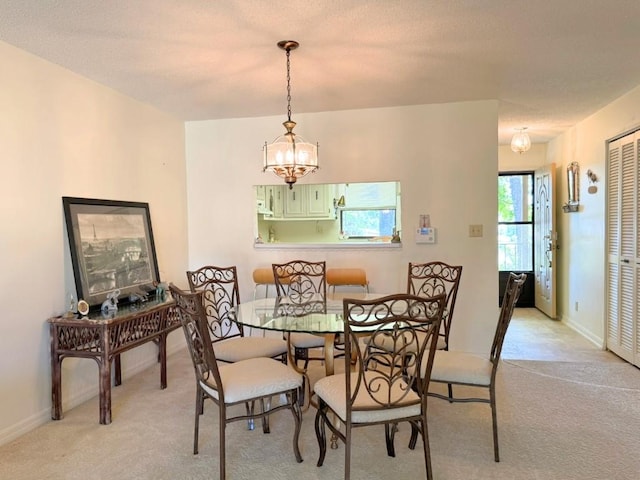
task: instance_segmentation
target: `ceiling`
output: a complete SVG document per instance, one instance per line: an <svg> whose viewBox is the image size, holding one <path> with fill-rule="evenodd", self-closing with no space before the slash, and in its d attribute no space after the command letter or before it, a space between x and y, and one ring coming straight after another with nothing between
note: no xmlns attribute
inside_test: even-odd
<svg viewBox="0 0 640 480"><path fill-rule="evenodd" d="M0 39L187 121L194 120L279 115L286 117L286 54L275 45L281 39L299 40L301 47L291 53L291 87L293 120L297 113L494 99L499 99L499 143L508 143L516 128L527 127L534 143L546 142L640 84L640 0L294 0L135 0L6 0L0 3Z"/></svg>

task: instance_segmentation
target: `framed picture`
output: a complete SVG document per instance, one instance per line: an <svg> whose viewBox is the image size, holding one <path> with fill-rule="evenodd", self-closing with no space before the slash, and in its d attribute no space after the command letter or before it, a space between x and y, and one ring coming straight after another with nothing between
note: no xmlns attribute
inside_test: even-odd
<svg viewBox="0 0 640 480"><path fill-rule="evenodd" d="M78 299L83 299L92 307L101 305L110 293L119 290L121 298L127 298L132 293L148 293L155 290L155 283L160 282L148 203L117 201L67 197L62 197Z"/></svg>

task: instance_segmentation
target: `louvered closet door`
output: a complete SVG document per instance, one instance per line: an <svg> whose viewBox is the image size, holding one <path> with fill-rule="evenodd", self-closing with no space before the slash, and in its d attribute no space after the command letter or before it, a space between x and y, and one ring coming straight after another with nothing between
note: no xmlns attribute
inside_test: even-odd
<svg viewBox="0 0 640 480"><path fill-rule="evenodd" d="M637 229L640 224L640 197L637 193L640 163L638 153L640 145L640 133L634 133L610 143L608 154L608 219L607 234L608 256L607 281L608 292L607 297L607 347L612 351L631 363L640 364L640 328L638 324L638 316L640 304L640 295L637 290L640 285L640 236Z"/></svg>

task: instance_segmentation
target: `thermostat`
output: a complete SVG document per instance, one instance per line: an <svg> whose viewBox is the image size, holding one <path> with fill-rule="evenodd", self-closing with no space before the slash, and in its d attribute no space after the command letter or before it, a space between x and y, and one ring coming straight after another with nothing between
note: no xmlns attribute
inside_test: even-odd
<svg viewBox="0 0 640 480"><path fill-rule="evenodd" d="M418 244L432 244L436 243L435 236L436 238L436 229L433 227L421 227L416 229L415 236L415 242Z"/></svg>

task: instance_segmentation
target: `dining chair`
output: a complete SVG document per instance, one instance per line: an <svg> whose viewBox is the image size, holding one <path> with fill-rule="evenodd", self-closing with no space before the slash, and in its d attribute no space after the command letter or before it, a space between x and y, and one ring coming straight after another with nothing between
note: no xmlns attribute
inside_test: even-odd
<svg viewBox="0 0 640 480"><path fill-rule="evenodd" d="M448 350L449 346L449 339L454 310L463 267L450 265L440 261L433 261L425 263L413 263L409 262L408 266L407 287L407 293L418 295L430 296L442 293L446 296L445 308L439 334L437 338L437 350ZM448 385L448 390L449 396L453 396L452 385Z"/></svg>
<svg viewBox="0 0 640 480"><path fill-rule="evenodd" d="M320 451L317 465L322 467L326 454L326 427L339 439L345 443L344 479L350 479L351 460L352 428L383 424L385 429L387 452L389 456L395 456L393 448L394 426L400 422L409 422L423 438L425 468L427 479L433 479L427 425L427 395L430 372L437 342L431 340L438 334L446 299L443 294L429 298L405 294L396 294L372 300L343 299L343 307L345 346L345 372L324 377L317 381L314 386L318 407L315 419L315 429ZM366 346L358 341L358 335L364 331L373 337L385 337L384 342L369 342ZM391 342L396 348L376 348L375 344ZM352 368L352 348L357 363Z"/></svg>
<svg viewBox="0 0 640 480"><path fill-rule="evenodd" d="M271 268L255 268L252 273L252 278L254 282L254 286L253 299L255 300L257 295L258 287L260 286L264 286L264 296L266 299L269 295L269 287L276 285L273 276L273 272Z"/></svg>
<svg viewBox="0 0 640 480"><path fill-rule="evenodd" d="M287 314L297 316L310 313L312 309L320 313L326 311L326 262L312 262L301 260L295 260L286 263L278 264L272 264L273 274L277 296L276 306L278 313L283 315ZM305 371L310 360L324 361L324 357L311 357L308 349L325 347L325 336L306 333L287 333L286 337L294 351L293 359L297 366L298 360L303 360Z"/></svg>
<svg viewBox="0 0 640 480"><path fill-rule="evenodd" d="M202 291L203 308L206 314L209 332L217 360L224 363L231 363L251 358L264 357L277 359L286 364L288 348L287 343L284 339L272 337L245 335L244 330L233 320L232 310L238 306L240 301L236 266L227 267L205 266L193 271L187 271L187 277L191 293ZM263 430L265 434L269 432L268 416L263 423ZM252 418L248 422L248 429L254 430L254 422ZM249 411L253 409L254 405L248 405Z"/></svg>
<svg viewBox="0 0 640 480"><path fill-rule="evenodd" d="M203 291L203 304L207 316L209 332L213 342L213 347L219 362L231 363L250 358L261 357L276 358L286 363L287 343L281 338L245 335L244 329L235 323L229 313L240 304L240 299L236 266L227 267L205 266L196 270L186 272L191 292Z"/></svg>
<svg viewBox="0 0 640 480"><path fill-rule="evenodd" d="M260 418L265 422L268 416L280 410L288 409L292 412L294 419L293 448L295 457L298 463L303 461L299 448L299 437L301 429L302 413L298 403L298 393L302 386L302 377L289 366L271 358L251 358L228 364L218 363L210 336L210 330L202 297L205 292L188 293L171 284L170 291L176 302L176 307L193 363L196 377L196 393L194 439L194 454L198 453L199 420L203 409L203 403L208 398L218 406L219 418L219 478L224 480L226 472L226 427L230 422ZM252 405L257 402L262 406L259 412L249 411L244 415L231 413L235 406L243 404ZM280 401L273 407L269 401L274 396L280 396Z"/></svg>
<svg viewBox="0 0 640 480"><path fill-rule="evenodd" d="M494 460L499 463L498 427L497 420L495 385L497 371L504 339L513 314L514 308L522 290L523 285L526 279L526 273L516 274L511 272L508 279L491 348L488 355L483 356L457 351L450 351L440 350L436 352L431 373L431 382L443 383L488 389L488 397L454 397L451 393L444 395L430 391L427 395L455 402L474 402L489 403L491 407L493 432ZM412 434L409 447L415 446L416 432L412 430Z"/></svg>
<svg viewBox="0 0 640 480"><path fill-rule="evenodd" d="M463 268L462 266L452 266L440 261L435 261L426 263L408 263L407 289L407 293L420 296L431 296L444 293L446 297L446 303L440 331L438 336L437 345L438 350L447 350L449 345L449 338L452 320L459 286Z"/></svg>
<svg viewBox="0 0 640 480"><path fill-rule="evenodd" d="M327 284L328 288L332 289L332 292L335 293L336 287L361 287L365 293L369 293L369 282L368 282L365 269L360 268L331 268L326 271Z"/></svg>

